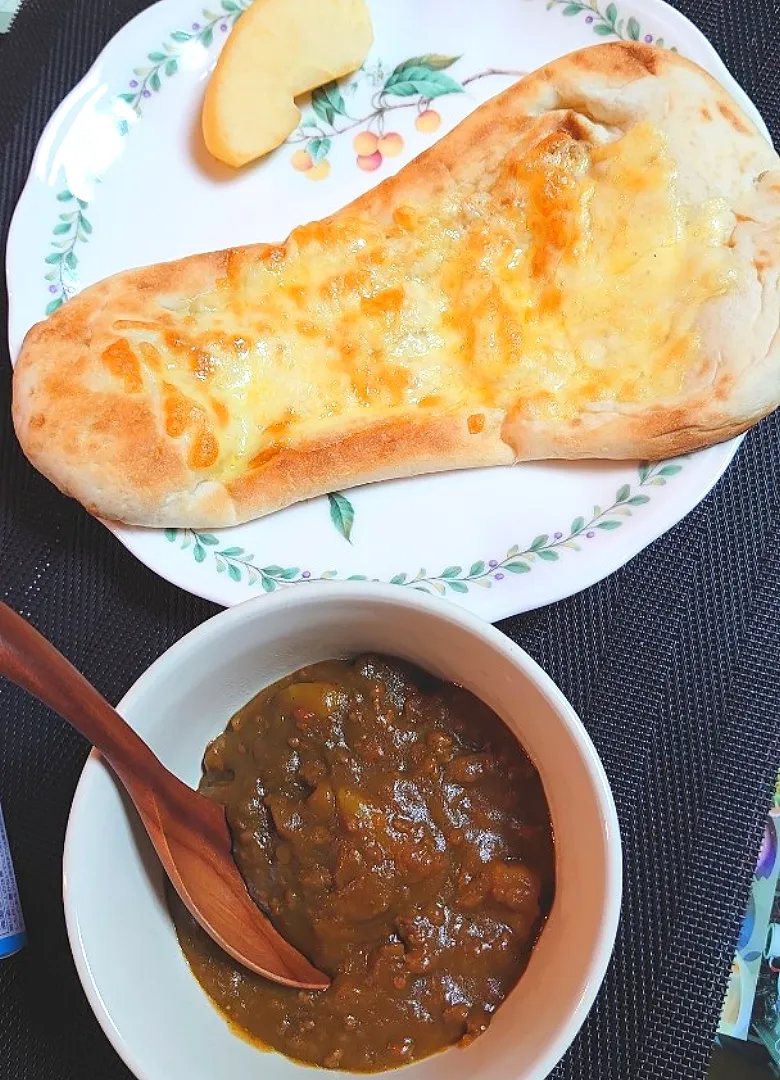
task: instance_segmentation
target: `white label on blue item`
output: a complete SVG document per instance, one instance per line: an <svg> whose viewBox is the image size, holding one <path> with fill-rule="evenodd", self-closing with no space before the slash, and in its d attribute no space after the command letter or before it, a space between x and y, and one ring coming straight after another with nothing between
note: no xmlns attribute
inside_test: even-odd
<svg viewBox="0 0 780 1080"><path fill-rule="evenodd" d="M0 809L0 957L16 952L25 944L25 930L17 887L2 813Z"/></svg>

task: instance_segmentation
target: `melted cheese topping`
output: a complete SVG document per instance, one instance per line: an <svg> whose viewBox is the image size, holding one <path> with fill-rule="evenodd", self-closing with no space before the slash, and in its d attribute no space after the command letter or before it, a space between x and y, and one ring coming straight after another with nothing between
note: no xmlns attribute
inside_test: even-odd
<svg viewBox="0 0 780 1080"><path fill-rule="evenodd" d="M618 140L597 148L578 142L562 131L547 136L525 155L508 154L488 187L424 206L398 208L389 227L353 212L296 230L287 245L267 248L263 256L230 253L226 278L211 291L184 301L170 325L121 323L122 336L102 354L107 367L130 391L143 373L162 386L163 427L172 438L187 438L189 465L226 478L262 464L283 446L353 424L385 417L466 412L472 434L485 428L481 409L501 408L535 419L569 418L587 411L668 401L712 376L695 327L703 303L727 291L736 279L735 257L726 244L734 219L723 205L684 208L676 196L676 172L661 131L640 124Z"/></svg>

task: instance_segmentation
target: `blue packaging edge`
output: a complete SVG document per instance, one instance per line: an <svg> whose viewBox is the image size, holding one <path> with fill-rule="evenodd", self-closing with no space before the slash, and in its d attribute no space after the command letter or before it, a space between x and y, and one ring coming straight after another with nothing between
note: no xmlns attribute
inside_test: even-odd
<svg viewBox="0 0 780 1080"><path fill-rule="evenodd" d="M0 938L0 958L4 958L9 957L20 951L27 943L26 933L23 932Z"/></svg>

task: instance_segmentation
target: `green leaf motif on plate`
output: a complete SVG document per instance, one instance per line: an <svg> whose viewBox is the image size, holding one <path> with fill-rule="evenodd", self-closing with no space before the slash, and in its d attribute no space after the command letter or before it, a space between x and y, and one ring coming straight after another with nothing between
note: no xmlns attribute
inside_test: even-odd
<svg viewBox="0 0 780 1080"><path fill-rule="evenodd" d="M343 494L336 492L328 495L330 507L330 518L335 528L347 541L351 542L355 514L353 505Z"/></svg>
<svg viewBox="0 0 780 1080"><path fill-rule="evenodd" d="M452 580L447 583L451 590L457 593L464 594L468 592L468 585L464 582L457 580Z"/></svg>
<svg viewBox="0 0 780 1080"><path fill-rule="evenodd" d="M337 82L332 81L313 91L311 99L312 108L320 120L332 126L336 116L346 116L346 106Z"/></svg>
<svg viewBox="0 0 780 1080"><path fill-rule="evenodd" d="M77 243L86 243L92 231L92 225L83 212L88 206L87 201L76 197L68 187L61 189L55 196L59 203L75 204L76 208L58 214L60 220L52 227L52 250L44 258L44 262L52 269L43 276L48 283L49 298L45 308L45 316L50 316L64 303L73 287L73 276L78 266L78 258L75 250Z"/></svg>
<svg viewBox="0 0 780 1080"><path fill-rule="evenodd" d="M311 110L306 112L285 143L299 146L311 158L314 165L320 164L335 139L349 134L354 143L359 135L368 153L358 153L358 165L378 168L382 158L404 152L404 138L397 132L387 132L389 113L396 110L415 110L420 117L434 98L449 94L462 93L467 85L486 78L523 76L523 72L512 69L488 68L470 75L460 82L444 72L462 57L435 53L427 53L409 58L396 65L388 77L381 59L363 66L349 78L338 83L334 81L311 92ZM352 95L361 84L367 82L374 90L369 105L349 111L343 95ZM307 159L292 154L291 165L303 172L307 171ZM434 127L430 128L426 122L419 130L431 135L441 121L435 110L431 110ZM378 143L388 133L393 140L380 151ZM311 179L322 179L329 174L329 170L308 174ZM359 159L374 158L370 164Z"/></svg>
<svg viewBox="0 0 780 1080"><path fill-rule="evenodd" d="M448 94L463 92L463 86L448 75L436 70L422 66L413 66L398 72L393 72L385 82L383 93L394 96L403 97L418 95L425 99L431 99Z"/></svg>
<svg viewBox="0 0 780 1080"><path fill-rule="evenodd" d="M557 8L565 17L584 16L586 23L590 25L593 33L601 37L613 36L628 41L640 41L643 35L641 24L634 14L626 18L621 18L618 4L611 2L602 9L598 0L546 0L547 10ZM649 43L653 41L657 47L667 48L664 37L654 37L651 33L644 38ZM673 46L671 51L677 51Z"/></svg>
<svg viewBox="0 0 780 1080"><path fill-rule="evenodd" d="M220 25L225 29L237 21L252 0L222 0L220 12L203 11L205 23L192 31L174 30L160 48L146 54L150 66L138 66L132 70L135 76L130 89L114 95L111 99L117 133L122 137L129 135L130 127L124 106L131 106L137 117L141 116L143 99L161 91L164 78L173 77L179 70L180 47L196 40L207 49L213 44L215 26ZM49 298L45 311L48 316L57 310L73 290L73 280L69 277L67 289L63 274L68 271L72 274L77 270L78 260L74 248L77 243L86 243L93 230L91 224L82 214L74 222L72 230L57 224L52 231L57 240L52 242L58 249L45 257L45 263L58 267L58 274L45 276L50 294L56 292L53 298ZM75 196L68 188L63 188L55 196L59 203L74 202ZM80 210L88 209L87 200L77 199Z"/></svg>
<svg viewBox="0 0 780 1080"><path fill-rule="evenodd" d="M639 489L667 484L667 478L678 474L685 466L678 462L652 464L643 462L638 467L636 485L624 484L616 491L613 503L604 509L596 505L589 520L580 515L573 520L569 533L558 532L538 535L528 546L511 545L502 559L476 559L466 573L461 565L449 565L437 574L431 574L423 567L415 574L401 572L384 579L394 585L442 595L468 593L472 586L490 588L508 575L531 574L534 562L557 564L564 550L578 552L600 532L609 534L624 525L615 515L631 515L630 507L641 507L650 502L650 496ZM196 562L203 563L210 549L217 573L227 572L232 582L244 582L251 587L259 584L266 593L279 588L319 581L359 581L372 580L362 574L341 575L338 570L326 570L316 574L298 567L271 564L260 567L253 562L253 556L239 545L217 549L219 539L216 535L188 530L165 529L164 536L171 543L178 542L182 551L191 548ZM332 516L339 499L349 502L341 493L331 493L329 500ZM582 538L582 544L573 541Z"/></svg>
<svg viewBox="0 0 780 1080"><path fill-rule="evenodd" d="M307 144L307 149L315 165L326 158L331 148L331 140L327 137L318 137L313 139Z"/></svg>
<svg viewBox="0 0 780 1080"><path fill-rule="evenodd" d="M439 54L430 53L410 58L397 65L394 69L391 77L406 71L411 68L419 68L426 69L430 71L441 71L451 67L461 56L450 56Z"/></svg>

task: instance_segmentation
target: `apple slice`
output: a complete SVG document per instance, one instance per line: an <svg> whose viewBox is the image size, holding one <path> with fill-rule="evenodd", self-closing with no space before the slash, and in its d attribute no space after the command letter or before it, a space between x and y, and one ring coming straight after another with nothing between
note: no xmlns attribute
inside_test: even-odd
<svg viewBox="0 0 780 1080"><path fill-rule="evenodd" d="M366 0L255 0L236 24L221 53L207 87L202 111L202 129L207 148L214 157L236 168L262 156L280 145L299 123L300 113L293 98L357 69L363 63L374 39Z"/></svg>

